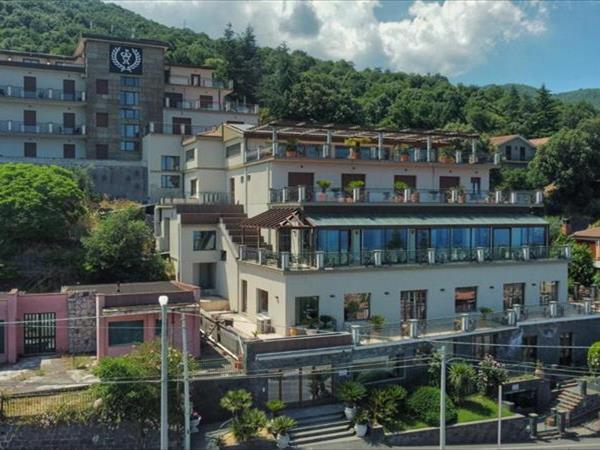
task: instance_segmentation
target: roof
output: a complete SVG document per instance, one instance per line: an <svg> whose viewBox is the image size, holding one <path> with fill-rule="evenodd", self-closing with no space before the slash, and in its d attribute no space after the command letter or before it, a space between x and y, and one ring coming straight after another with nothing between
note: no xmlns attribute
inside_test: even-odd
<svg viewBox="0 0 600 450"><path fill-rule="evenodd" d="M66 286L62 288L62 292L89 291L95 291L101 294L115 294L152 293L159 294L171 292L184 292L188 290L169 281L159 281L157 282L121 283L119 284L115 283L90 285L76 285Z"/></svg>
<svg viewBox="0 0 600 450"><path fill-rule="evenodd" d="M225 125L243 132L244 131L252 130L252 129L256 127L256 125L243 123L234 123L226 122Z"/></svg>
<svg viewBox="0 0 600 450"><path fill-rule="evenodd" d="M501 145L514 139L519 138L526 141L528 140L517 134L513 134L511 135L506 135L496 136L490 137L490 141L493 145L498 146L496 145Z"/></svg>
<svg viewBox="0 0 600 450"><path fill-rule="evenodd" d="M571 235L575 238L592 239L600 239L600 227L593 227L582 230L581 230L574 233Z"/></svg>
<svg viewBox="0 0 600 450"><path fill-rule="evenodd" d="M529 141L534 147L538 147L547 143L550 139L550 137L541 137L543 138L539 138L529 139Z"/></svg>
<svg viewBox="0 0 600 450"><path fill-rule="evenodd" d="M221 137L223 136L222 127L221 128L220 126L213 129L199 133L198 133L197 137Z"/></svg>
<svg viewBox="0 0 600 450"><path fill-rule="evenodd" d="M310 226L303 218L303 216L299 209L293 208L274 208L269 210L241 222L241 227L252 228L269 228L292 227L305 227Z"/></svg>
<svg viewBox="0 0 600 450"><path fill-rule="evenodd" d="M115 37L107 35L103 35L88 33L83 33L80 42L87 40L92 40L109 41L119 43L128 43L151 46L156 46L160 47L169 48L169 43L164 41L149 39L139 39L125 38Z"/></svg>
<svg viewBox="0 0 600 450"><path fill-rule="evenodd" d="M311 213L306 216L307 222L316 227L361 227L404 226L465 226L498 225L546 225L547 223L543 218L529 214L432 214L422 213L400 214L353 214Z"/></svg>

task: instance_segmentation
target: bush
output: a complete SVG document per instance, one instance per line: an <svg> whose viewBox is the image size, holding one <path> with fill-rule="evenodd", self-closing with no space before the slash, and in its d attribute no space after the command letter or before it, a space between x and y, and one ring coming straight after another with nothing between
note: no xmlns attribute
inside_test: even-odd
<svg viewBox="0 0 600 450"><path fill-rule="evenodd" d="M226 393L220 400L220 406L224 409L231 413L234 419L242 412L248 410L252 405L252 395L247 391L243 389L237 390L231 390Z"/></svg>
<svg viewBox="0 0 600 450"><path fill-rule="evenodd" d="M353 381L348 381L340 386L338 392L338 396L341 401L354 405L365 397L367 393L366 388L360 383Z"/></svg>
<svg viewBox="0 0 600 450"><path fill-rule="evenodd" d="M440 419L439 415L440 409L440 389L432 386L424 386L417 389L409 398L408 405L415 416L430 426L438 426ZM454 422L457 418L457 411L455 406L451 399L446 397L446 423Z"/></svg>
<svg viewBox="0 0 600 450"><path fill-rule="evenodd" d="M272 434L276 437L278 435L288 434L290 430L296 426L296 420L288 416L283 415L275 418L270 421L269 425L269 429Z"/></svg>
<svg viewBox="0 0 600 450"><path fill-rule="evenodd" d="M396 385L391 385L382 388L376 389L370 392L368 398L368 412L370 420L374 423L385 425L395 420L398 413L402 408L406 395L406 391L402 386Z"/></svg>
<svg viewBox="0 0 600 450"><path fill-rule="evenodd" d="M508 373L502 364L498 362L490 355L486 355L484 359L479 364L479 370L477 376L477 382L480 393L484 395L491 395L495 393L497 386L507 381L508 379Z"/></svg>
<svg viewBox="0 0 600 450"><path fill-rule="evenodd" d="M240 443L245 442L257 436L259 431L267 425L267 419L265 413L257 408L253 408L244 410L239 417L234 418L231 423L230 430L239 444Z"/></svg>
<svg viewBox="0 0 600 450"><path fill-rule="evenodd" d="M450 366L448 377L451 392L453 399L456 403L461 404L469 394L473 393L475 389L477 381L477 372L471 365L463 361L457 361Z"/></svg>
<svg viewBox="0 0 600 450"><path fill-rule="evenodd" d="M286 405L283 401L276 399L275 399L267 402L266 402L265 406L270 413L272 418L277 417L278 413L285 409Z"/></svg>
<svg viewBox="0 0 600 450"><path fill-rule="evenodd" d="M600 341L596 341L588 350L587 355L587 361L589 369L594 373L598 373L600 370Z"/></svg>

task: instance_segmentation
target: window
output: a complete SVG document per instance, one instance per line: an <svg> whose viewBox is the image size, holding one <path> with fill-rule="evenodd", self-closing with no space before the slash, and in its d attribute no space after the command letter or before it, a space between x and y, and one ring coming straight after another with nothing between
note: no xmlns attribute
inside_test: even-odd
<svg viewBox="0 0 600 450"><path fill-rule="evenodd" d="M190 182L190 196L194 196L197 194L197 190L198 180L196 179L191 179Z"/></svg>
<svg viewBox="0 0 600 450"><path fill-rule="evenodd" d="M371 293L357 293L353 294L344 294L344 320L347 321L368 320L370 317L370 303Z"/></svg>
<svg viewBox="0 0 600 450"><path fill-rule="evenodd" d="M120 81L121 86L132 87L139 87L140 81L140 79L136 77L126 76L122 76L120 80L121 82Z"/></svg>
<svg viewBox="0 0 600 450"><path fill-rule="evenodd" d="M226 147L225 151L226 155L226 157L230 157L238 155L241 153L241 143L237 143L237 144L230 145Z"/></svg>
<svg viewBox="0 0 600 450"><path fill-rule="evenodd" d="M125 124L121 125L121 135L124 137L139 137L140 132L140 128L138 124Z"/></svg>
<svg viewBox="0 0 600 450"><path fill-rule="evenodd" d="M401 320L404 321L411 319L425 320L427 315L426 299L427 295L427 290L414 290L412 291L401 291Z"/></svg>
<svg viewBox="0 0 600 450"><path fill-rule="evenodd" d="M195 149L187 149L185 153L185 158L186 162L193 161L195 158Z"/></svg>
<svg viewBox="0 0 600 450"><path fill-rule="evenodd" d="M25 142L24 145L24 157L35 158L37 155L37 144L33 142Z"/></svg>
<svg viewBox="0 0 600 450"><path fill-rule="evenodd" d="M525 295L525 283L511 283L503 285L503 298L504 310L511 309L513 308L513 305L517 304L524 305Z"/></svg>
<svg viewBox="0 0 600 450"><path fill-rule="evenodd" d="M521 146L519 150L519 157L520 161L525 161L526 159L526 151L525 147Z"/></svg>
<svg viewBox="0 0 600 450"><path fill-rule="evenodd" d="M66 79L64 80L63 81L63 99L66 100L75 100L75 81L73 80Z"/></svg>
<svg viewBox="0 0 600 450"><path fill-rule="evenodd" d="M139 120L140 118L140 110L127 108L121 108L120 111L120 118L124 119L133 120Z"/></svg>
<svg viewBox="0 0 600 450"><path fill-rule="evenodd" d="M135 105L139 105L139 94L138 92L130 91L121 91L120 94L120 105L126 106Z"/></svg>
<svg viewBox="0 0 600 450"><path fill-rule="evenodd" d="M522 340L522 360L525 362L537 362L537 335L531 336L524 336Z"/></svg>
<svg viewBox="0 0 600 450"><path fill-rule="evenodd" d="M512 160L512 148L510 145L506 145L505 148L505 156L507 160Z"/></svg>
<svg viewBox="0 0 600 450"><path fill-rule="evenodd" d="M108 144L96 144L96 159L108 159Z"/></svg>
<svg viewBox="0 0 600 450"><path fill-rule="evenodd" d="M139 148L139 142L137 141L131 141L125 140L120 142L120 150L123 151L137 151Z"/></svg>
<svg viewBox="0 0 600 450"><path fill-rule="evenodd" d="M431 247L438 249L447 249L450 245L450 228L431 228Z"/></svg>
<svg viewBox="0 0 600 450"><path fill-rule="evenodd" d="M76 149L74 144L64 144L63 147L63 157L66 159L71 159L75 158L76 154Z"/></svg>
<svg viewBox="0 0 600 450"><path fill-rule="evenodd" d="M174 188L179 188L180 186L180 176L178 175L162 175L161 178L161 188L165 188L169 189Z"/></svg>
<svg viewBox="0 0 600 450"><path fill-rule="evenodd" d="M194 251L212 250L216 250L216 231L193 231L193 247Z"/></svg>
<svg viewBox="0 0 600 450"><path fill-rule="evenodd" d="M161 156L161 170L166 171L176 171L180 169L180 160L179 156Z"/></svg>
<svg viewBox="0 0 600 450"><path fill-rule="evenodd" d="M143 342L144 338L144 322L141 320L137 321L125 321L108 323L108 336L109 346L121 345L139 343Z"/></svg>
<svg viewBox="0 0 600 450"><path fill-rule="evenodd" d="M191 135L192 133L191 118L179 117L172 117L172 134L181 135L179 134Z"/></svg>
<svg viewBox="0 0 600 450"><path fill-rule="evenodd" d="M75 114L73 113L63 113L63 127L65 131L66 132L70 133L74 133L75 127Z"/></svg>
<svg viewBox="0 0 600 450"><path fill-rule="evenodd" d="M371 228L367 229L362 229L362 245L363 251L381 250L384 249L384 239L385 235L384 233L384 229Z"/></svg>
<svg viewBox="0 0 600 450"><path fill-rule="evenodd" d="M24 76L23 81L24 79L24 96L27 97L35 97L37 88L37 82L36 77L30 76Z"/></svg>
<svg viewBox="0 0 600 450"><path fill-rule="evenodd" d="M101 95L108 95L109 93L109 89L108 80L104 79L96 79L96 94Z"/></svg>
<svg viewBox="0 0 600 450"><path fill-rule="evenodd" d="M481 178L479 177L471 177L470 182L471 180L471 192L474 194L479 194L481 191Z"/></svg>
<svg viewBox="0 0 600 450"><path fill-rule="evenodd" d="M162 320L160 319L156 319L155 324L155 336L161 336L162 334Z"/></svg>
<svg viewBox="0 0 600 450"><path fill-rule="evenodd" d="M558 301L558 289L559 281L541 281L540 284L540 305L546 305L552 301Z"/></svg>
<svg viewBox="0 0 600 450"><path fill-rule="evenodd" d="M248 291L248 289L247 280L241 280L241 312L246 313L247 311Z"/></svg>
<svg viewBox="0 0 600 450"><path fill-rule="evenodd" d="M309 326L313 324L319 317L319 296L309 296L305 297L295 297L295 313L296 317L295 323L296 325Z"/></svg>
<svg viewBox="0 0 600 450"><path fill-rule="evenodd" d="M475 312L477 309L477 287L463 287L455 289L455 313L462 313Z"/></svg>
<svg viewBox="0 0 600 450"><path fill-rule="evenodd" d="M450 176L440 176L439 179L439 189L442 190L447 190L460 187L460 177Z"/></svg>
<svg viewBox="0 0 600 450"><path fill-rule="evenodd" d="M212 109L213 105L213 97L209 95L201 95L199 96L200 108L203 109Z"/></svg>
<svg viewBox="0 0 600 450"><path fill-rule="evenodd" d="M108 123L109 119L108 113L102 112L97 112L96 115L96 127L100 127L104 128L108 127Z"/></svg>
<svg viewBox="0 0 600 450"><path fill-rule="evenodd" d="M495 349L496 349L495 345L497 342L497 335L485 334L487 335L479 335L474 337L473 342L475 344L474 349L474 354L477 359L483 359L486 355L490 355L495 356L496 352Z"/></svg>
<svg viewBox="0 0 600 450"><path fill-rule="evenodd" d="M414 175L395 175L394 178L394 183L401 182L405 183L409 188L414 189L416 188L416 176Z"/></svg>
<svg viewBox="0 0 600 450"><path fill-rule="evenodd" d="M488 248L490 245L490 229L482 227L477 227L472 229L472 244L474 248L481 247Z"/></svg>
<svg viewBox="0 0 600 450"><path fill-rule="evenodd" d="M31 132L35 132L36 131L37 123L36 111L34 110L24 110L23 115L23 120L25 128L25 131Z"/></svg>
<svg viewBox="0 0 600 450"><path fill-rule="evenodd" d="M261 289L257 289L257 313L268 313L269 308L268 297L269 297L267 291Z"/></svg>
<svg viewBox="0 0 600 450"><path fill-rule="evenodd" d="M40 60L35 58L23 58L23 63L35 64L39 64L40 62Z"/></svg>
<svg viewBox="0 0 600 450"><path fill-rule="evenodd" d="M564 366L570 366L572 363L572 355L573 337L573 333L570 332L560 333L559 339L559 343L561 347L560 351L559 360L559 365Z"/></svg>

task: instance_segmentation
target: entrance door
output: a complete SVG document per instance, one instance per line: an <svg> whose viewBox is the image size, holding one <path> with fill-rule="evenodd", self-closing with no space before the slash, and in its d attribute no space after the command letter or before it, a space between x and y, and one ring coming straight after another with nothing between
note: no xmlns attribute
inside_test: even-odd
<svg viewBox="0 0 600 450"><path fill-rule="evenodd" d="M28 354L51 353L56 351L56 313L30 313L24 315L24 353Z"/></svg>
<svg viewBox="0 0 600 450"><path fill-rule="evenodd" d="M559 365L564 366L570 366L572 363L572 354L573 338L573 334L569 332L565 333L560 333L560 348Z"/></svg>
<svg viewBox="0 0 600 450"><path fill-rule="evenodd" d="M440 176L439 181L440 187L439 187L441 191L452 189L452 188L456 188L460 186L460 177L448 176Z"/></svg>
<svg viewBox="0 0 600 450"><path fill-rule="evenodd" d="M231 204L235 204L235 177L234 179L233 177L229 179L229 188L230 202Z"/></svg>
<svg viewBox="0 0 600 450"><path fill-rule="evenodd" d="M199 286L204 290L210 290L215 289L215 263L198 263L198 276Z"/></svg>

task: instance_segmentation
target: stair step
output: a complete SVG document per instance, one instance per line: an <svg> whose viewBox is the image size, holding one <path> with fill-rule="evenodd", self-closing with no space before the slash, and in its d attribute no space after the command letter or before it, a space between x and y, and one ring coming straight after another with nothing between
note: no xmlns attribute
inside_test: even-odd
<svg viewBox="0 0 600 450"><path fill-rule="evenodd" d="M349 421L344 421L337 423L325 423L321 425L316 424L312 426L294 428L291 432L293 438L305 437L318 435L329 434L337 432L345 431L351 428L351 425Z"/></svg>
<svg viewBox="0 0 600 450"><path fill-rule="evenodd" d="M325 421L324 419L318 423L313 423L306 425L299 425L292 429L292 433L308 431L318 429L330 427L334 427L346 425L346 426L350 426L350 422L346 419L341 419L338 417L339 420L333 420Z"/></svg>
<svg viewBox="0 0 600 450"><path fill-rule="evenodd" d="M296 445L294 446L302 445L319 442L329 441L345 437L350 437L355 435L354 429L351 429L339 432L319 435L317 436L304 437L293 439L290 443L290 445Z"/></svg>

